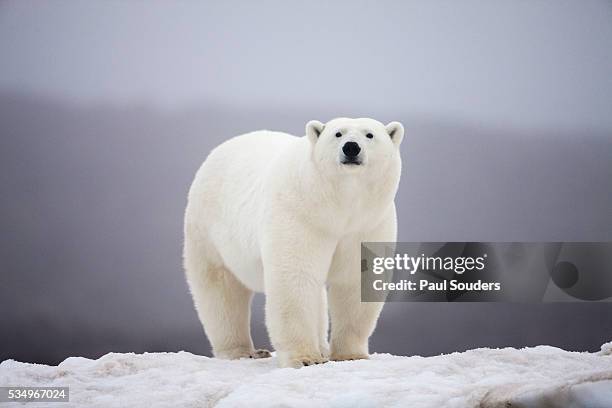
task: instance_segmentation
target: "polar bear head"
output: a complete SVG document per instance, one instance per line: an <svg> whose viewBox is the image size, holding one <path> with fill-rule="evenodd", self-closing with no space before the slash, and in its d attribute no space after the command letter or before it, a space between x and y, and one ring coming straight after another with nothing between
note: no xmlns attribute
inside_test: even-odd
<svg viewBox="0 0 612 408"><path fill-rule="evenodd" d="M402 124L398 122L392 122L385 126L376 120L365 118L352 119L348 118L337 118L325 123L313 120L306 124L306 135L312 146L312 158L317 166L329 171L338 170L342 173L353 173L366 171L373 172L377 170L383 171L390 166L397 166L400 160L399 153L399 147L403 137L404 131Z"/></svg>

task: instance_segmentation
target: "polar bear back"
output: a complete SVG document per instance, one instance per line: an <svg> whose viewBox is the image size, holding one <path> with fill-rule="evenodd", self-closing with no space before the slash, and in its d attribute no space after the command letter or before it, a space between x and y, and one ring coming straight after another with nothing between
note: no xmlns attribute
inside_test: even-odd
<svg viewBox="0 0 612 408"><path fill-rule="evenodd" d="M186 218L186 228L191 226L201 237L209 252L209 257L226 266L248 287L257 291L263 291L263 268L261 262L258 228L266 201L264 195L264 183L281 155L285 156L292 153L304 139L280 132L264 131L258 131L231 138L213 150L198 171L190 188Z"/></svg>

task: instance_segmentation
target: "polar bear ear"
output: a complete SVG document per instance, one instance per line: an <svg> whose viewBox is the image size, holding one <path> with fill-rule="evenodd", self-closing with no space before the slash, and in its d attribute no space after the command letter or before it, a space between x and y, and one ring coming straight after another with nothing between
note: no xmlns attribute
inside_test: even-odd
<svg viewBox="0 0 612 408"><path fill-rule="evenodd" d="M306 125L306 135L313 144L315 144L323 130L325 126L322 122L315 120L310 120Z"/></svg>
<svg viewBox="0 0 612 408"><path fill-rule="evenodd" d="M403 138L404 134L404 129L402 124L398 122L394 121L386 125L386 130L395 145L399 146Z"/></svg>

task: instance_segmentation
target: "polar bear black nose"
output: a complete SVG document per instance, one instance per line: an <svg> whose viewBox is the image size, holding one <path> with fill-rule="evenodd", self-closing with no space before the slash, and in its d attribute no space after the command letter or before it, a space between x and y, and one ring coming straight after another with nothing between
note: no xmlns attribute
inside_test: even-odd
<svg viewBox="0 0 612 408"><path fill-rule="evenodd" d="M358 143L350 141L350 142L345 143L342 149L343 152L347 157L352 158L357 157L361 150L358 144Z"/></svg>

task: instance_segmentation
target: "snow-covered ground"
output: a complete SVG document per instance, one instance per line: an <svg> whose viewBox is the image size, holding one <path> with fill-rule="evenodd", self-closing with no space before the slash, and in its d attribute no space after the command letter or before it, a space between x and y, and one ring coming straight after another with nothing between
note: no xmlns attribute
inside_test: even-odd
<svg viewBox="0 0 612 408"><path fill-rule="evenodd" d="M297 369L278 369L274 359L227 361L194 355L186 352L172 353L126 354L110 353L97 360L73 357L56 366L29 364L8 360L0 363L0 386L70 386L70 403L52 404L58 406L118 407L300 407L507 407L612 407L612 343L607 343L598 354L570 352L548 346L520 349L481 349L432 357L403 357L377 353L366 361L334 362ZM27 403L34 408L43 403ZM17 403L4 403L6 407Z"/></svg>

